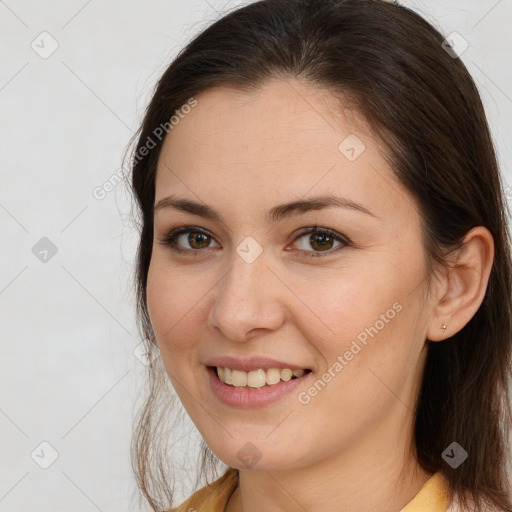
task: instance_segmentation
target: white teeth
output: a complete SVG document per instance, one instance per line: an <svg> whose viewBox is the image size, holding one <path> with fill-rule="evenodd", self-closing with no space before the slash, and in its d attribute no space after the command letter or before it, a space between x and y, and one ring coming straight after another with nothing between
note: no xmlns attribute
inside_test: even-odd
<svg viewBox="0 0 512 512"><path fill-rule="evenodd" d="M247 386L254 388L259 388L265 386L266 382L266 372L262 369L258 369L260 370L252 371L248 372L247 377Z"/></svg>
<svg viewBox="0 0 512 512"><path fill-rule="evenodd" d="M271 368L267 370L261 369L248 372L221 367L216 367L217 373L220 380L225 383L237 387L244 387L259 388L272 385L277 384L281 381L289 381L293 377L298 378L303 376L307 372L303 369L296 370Z"/></svg>
<svg viewBox="0 0 512 512"><path fill-rule="evenodd" d="M272 368L274 369L271 369L267 370L266 381L269 385L276 384L280 382L281 378L280 373L281 373L279 369Z"/></svg>
<svg viewBox="0 0 512 512"><path fill-rule="evenodd" d="M247 385L247 373L243 371L236 370L232 370L231 376L232 384L233 386L238 387L243 387Z"/></svg>
<svg viewBox="0 0 512 512"><path fill-rule="evenodd" d="M284 381L289 381L291 378L293 374L292 370L288 369L282 369L280 373L280 378Z"/></svg>

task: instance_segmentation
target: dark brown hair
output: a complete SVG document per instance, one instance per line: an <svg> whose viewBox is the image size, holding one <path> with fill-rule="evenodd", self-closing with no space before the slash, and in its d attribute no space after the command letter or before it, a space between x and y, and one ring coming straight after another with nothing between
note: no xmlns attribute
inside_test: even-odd
<svg viewBox="0 0 512 512"><path fill-rule="evenodd" d="M350 101L379 136L388 152L387 158L398 180L416 201L422 221L425 250L428 256L430 278L440 265L448 265L445 257L450 250L460 247L465 234L474 226L486 226L494 238L495 256L482 305L464 328L444 342L429 343L427 359L416 410L414 440L419 463L428 472L442 471L465 510L481 510L486 501L501 511L512 512L507 468L511 422L510 392L512 339L511 310L512 295L510 237L503 186L485 113L477 88L460 58L454 58L441 46L445 37L422 17L406 7L383 0L262 0L231 11L205 29L180 52L160 79L139 130L131 158L133 188L140 228L136 275L139 325L150 353L156 345L147 310L146 281L152 250L156 167L164 137L155 137L155 129L166 125L177 110L204 91L224 84L246 91L254 91L271 78L294 78L330 91L342 101ZM171 473L166 468L166 448L156 442L163 437L166 444L172 431L162 420L170 403L165 376L152 364L149 368L149 393L135 425L132 458L139 488L154 510L165 508L161 495L172 504ZM454 469L442 459L442 453L454 440L470 454L465 463ZM203 474L215 475L215 458L203 443ZM152 138L152 150L142 151ZM475 502L472 509L465 497Z"/></svg>

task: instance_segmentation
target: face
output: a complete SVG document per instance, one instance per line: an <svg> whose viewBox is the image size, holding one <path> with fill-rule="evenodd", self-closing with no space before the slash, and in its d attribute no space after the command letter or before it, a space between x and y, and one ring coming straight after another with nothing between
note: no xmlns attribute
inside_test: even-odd
<svg viewBox="0 0 512 512"><path fill-rule="evenodd" d="M212 451L227 464L240 469L253 467L266 470L296 468L328 460L364 444L367 450L392 443L408 434L424 360L428 310L424 295L426 265L417 206L405 190L396 182L383 154L384 148L354 111L337 108L328 92L294 81L273 80L251 95L227 88L212 89L195 98L198 104L172 129L163 146L157 169L153 251L148 275L147 294L150 317L166 371L183 405ZM226 383L219 378L214 367L229 368L220 371Z"/></svg>

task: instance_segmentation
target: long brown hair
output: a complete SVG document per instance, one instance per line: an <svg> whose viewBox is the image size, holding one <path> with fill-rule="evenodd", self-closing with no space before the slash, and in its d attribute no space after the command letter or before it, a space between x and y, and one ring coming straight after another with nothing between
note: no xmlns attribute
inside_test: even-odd
<svg viewBox="0 0 512 512"><path fill-rule="evenodd" d="M135 278L139 325L149 353L157 349L149 318L146 297L147 274L152 252L156 165L164 138L155 135L162 126L172 135L169 119L193 98L214 86L229 85L250 92L270 78L296 78L331 91L345 101L349 100L370 124L388 149L388 160L398 180L416 200L422 220L425 249L428 256L430 277L436 265L447 265L444 257L451 248L459 247L466 232L479 224L489 229L494 239L495 256L482 305L464 328L444 342L430 343L420 394L416 408L414 440L419 464L430 473L440 471L447 478L452 495L457 495L466 511L473 499L473 510L481 510L486 501L501 511L512 512L507 466L512 419L510 398L512 337L511 308L512 295L510 235L507 223L508 206L484 109L477 89L463 62L446 51L442 44L445 37L418 14L401 5L383 0L262 0L231 11L205 29L180 52L159 80L139 131L131 156L132 182L140 230ZM149 392L134 426L132 460L139 488L155 511L172 504L171 471L167 469L167 443L173 430L161 418L172 416L166 378L153 362L149 369ZM443 460L442 453L454 440L470 454L466 461L454 470ZM214 478L217 460L203 442L202 475Z"/></svg>

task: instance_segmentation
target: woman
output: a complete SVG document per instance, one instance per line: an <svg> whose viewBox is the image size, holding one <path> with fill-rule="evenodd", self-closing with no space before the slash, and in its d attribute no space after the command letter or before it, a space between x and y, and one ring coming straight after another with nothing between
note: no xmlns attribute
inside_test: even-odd
<svg viewBox="0 0 512 512"><path fill-rule="evenodd" d="M506 466L510 425L511 303L510 243L502 185L486 118L477 89L460 59L434 28L409 8L381 0L262 0L231 12L202 32L179 54L160 79L141 126L133 158L133 190L140 212L141 231L137 271L139 315L149 354L160 350L161 358L150 357L151 390L134 434L134 458L139 485L154 511L174 506L164 450L155 441L173 434L162 418L170 418L170 395L162 395L169 382L204 440L202 475L212 482L172 511L422 511L512 510ZM229 467L219 478L218 459Z"/></svg>

